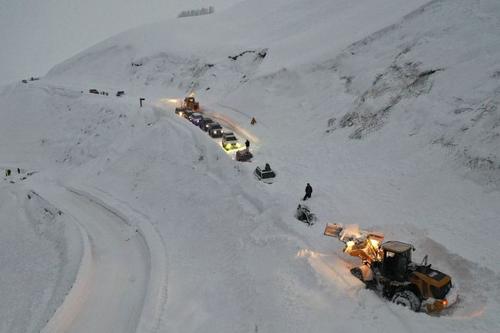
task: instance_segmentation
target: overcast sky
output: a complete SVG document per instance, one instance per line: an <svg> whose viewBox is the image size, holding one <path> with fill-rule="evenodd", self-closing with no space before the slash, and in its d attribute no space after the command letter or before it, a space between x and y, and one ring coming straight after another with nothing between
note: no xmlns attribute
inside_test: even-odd
<svg viewBox="0 0 500 333"><path fill-rule="evenodd" d="M0 0L0 84L18 80L32 76L42 76L53 66L86 48L124 30L143 24L176 17L179 12L183 10L214 6L217 12L240 0Z"/></svg>

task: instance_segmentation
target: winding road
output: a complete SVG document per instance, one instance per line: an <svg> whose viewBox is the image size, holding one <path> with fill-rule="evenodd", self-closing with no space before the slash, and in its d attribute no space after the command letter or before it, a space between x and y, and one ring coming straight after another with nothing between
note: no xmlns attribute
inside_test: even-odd
<svg viewBox="0 0 500 333"><path fill-rule="evenodd" d="M117 332L124 333L137 331L148 289L148 283L150 279L150 264L149 251L145 240L135 227L128 225L125 220L99 203L82 195L61 188L57 190L44 191L40 194L75 219L81 228L86 246L76 282L66 299L42 332L101 333Z"/></svg>

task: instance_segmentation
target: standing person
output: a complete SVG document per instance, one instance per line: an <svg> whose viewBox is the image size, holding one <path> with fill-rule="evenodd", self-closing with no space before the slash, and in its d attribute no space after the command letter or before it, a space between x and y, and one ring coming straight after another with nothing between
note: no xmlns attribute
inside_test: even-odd
<svg viewBox="0 0 500 333"><path fill-rule="evenodd" d="M256 120L255 117L252 117L251 121L251 125L255 125L256 124Z"/></svg>
<svg viewBox="0 0 500 333"><path fill-rule="evenodd" d="M305 189L305 193L306 191L304 198L302 200L304 201L308 199L309 198L311 198L311 195L313 190L310 184L308 182Z"/></svg>
<svg viewBox="0 0 500 333"><path fill-rule="evenodd" d="M250 143L248 139L245 141L246 150L248 151L249 149Z"/></svg>

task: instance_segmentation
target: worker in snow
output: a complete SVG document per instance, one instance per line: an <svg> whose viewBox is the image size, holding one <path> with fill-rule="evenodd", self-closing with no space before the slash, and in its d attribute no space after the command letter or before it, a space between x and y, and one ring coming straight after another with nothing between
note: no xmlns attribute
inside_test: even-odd
<svg viewBox="0 0 500 333"><path fill-rule="evenodd" d="M245 141L246 150L248 151L249 149L250 143L248 139Z"/></svg>
<svg viewBox="0 0 500 333"><path fill-rule="evenodd" d="M251 120L251 125L255 125L256 124L256 120L253 116Z"/></svg>
<svg viewBox="0 0 500 333"><path fill-rule="evenodd" d="M305 221L307 218L305 213L301 205L299 203L296 209L296 218L301 221Z"/></svg>
<svg viewBox="0 0 500 333"><path fill-rule="evenodd" d="M309 198L311 198L311 195L313 190L310 184L308 182L305 189L305 195L303 199L302 200L304 201L308 199Z"/></svg>

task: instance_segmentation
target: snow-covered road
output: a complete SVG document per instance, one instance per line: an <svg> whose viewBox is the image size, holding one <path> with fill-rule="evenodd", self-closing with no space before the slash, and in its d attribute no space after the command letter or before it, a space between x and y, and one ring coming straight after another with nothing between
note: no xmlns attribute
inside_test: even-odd
<svg viewBox="0 0 500 333"><path fill-rule="evenodd" d="M79 273L79 278L66 300L44 330L51 333L60 332L69 332L73 333L86 332L136 332L143 308L148 285L150 271L149 262L149 253L144 238L135 228L130 226L120 217L100 204L80 194L65 189L51 189L40 194L55 204L64 212L73 216L87 234L90 242L91 259L83 261L79 272L85 272L83 277ZM70 306L66 302L73 302Z"/></svg>

